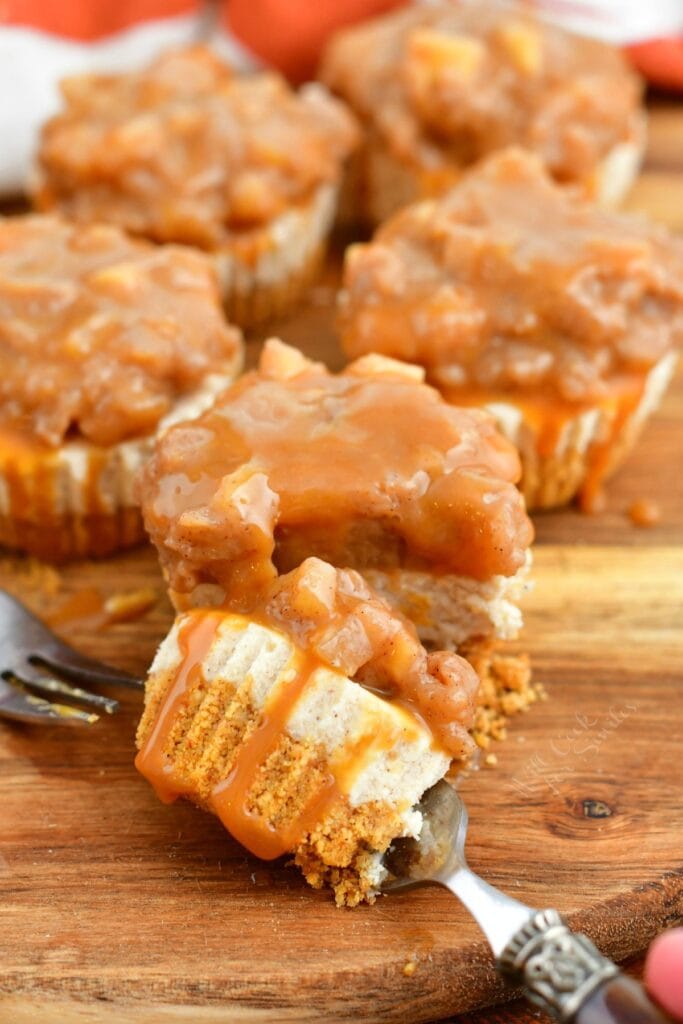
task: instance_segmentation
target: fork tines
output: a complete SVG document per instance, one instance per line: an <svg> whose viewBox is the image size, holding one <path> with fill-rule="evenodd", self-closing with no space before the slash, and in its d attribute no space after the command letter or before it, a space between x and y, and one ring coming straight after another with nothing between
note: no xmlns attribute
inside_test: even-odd
<svg viewBox="0 0 683 1024"><path fill-rule="evenodd" d="M23 605L4 591L0 590L0 716L27 722L63 724L92 724L98 720L100 711L112 715L119 707L118 701L90 691L85 685L119 685L142 690L143 683L126 673L80 654L58 638ZM83 707L73 707L70 702Z"/></svg>

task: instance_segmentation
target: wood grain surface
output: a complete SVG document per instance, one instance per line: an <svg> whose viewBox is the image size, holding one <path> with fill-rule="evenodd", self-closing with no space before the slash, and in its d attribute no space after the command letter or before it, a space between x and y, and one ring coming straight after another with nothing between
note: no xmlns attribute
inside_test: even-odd
<svg viewBox="0 0 683 1024"><path fill-rule="evenodd" d="M285 862L261 863L244 852L213 819L184 803L163 807L131 765L138 698L123 695L123 713L87 731L0 725L0 1023L9 1024L168 1024L172 1022L309 1021L418 1022L442 1019L505 997L480 933L455 898L430 888L351 911L336 910L328 894L311 891ZM461 788L470 810L470 865L490 881L532 905L556 907L612 956L622 960L643 950L658 931L683 919L683 627L683 379L679 376L633 456L608 487L608 509L597 518L566 510L536 517L535 587L525 602L526 628L517 648L531 651L536 676L550 697L511 723L508 740L495 746L499 765L470 774ZM45 614L71 594L93 586L106 595L155 586L159 601L145 617L100 629L70 628L68 638L89 653L142 675L171 619L153 551L145 548L104 562L75 564L56 574L20 558L0 557L0 582ZM301 313L279 331L307 351L338 363L329 316L335 272L332 267ZM683 168L683 145L674 149L655 115L651 173L677 176L674 156ZM542 1016L515 1005L460 1018L470 1024L526 1024ZM626 513L631 502L647 496L659 504L662 522L648 530L633 526ZM666 107L662 114L683 139L683 114ZM667 196L655 188L660 215ZM670 221L681 215L674 201Z"/></svg>

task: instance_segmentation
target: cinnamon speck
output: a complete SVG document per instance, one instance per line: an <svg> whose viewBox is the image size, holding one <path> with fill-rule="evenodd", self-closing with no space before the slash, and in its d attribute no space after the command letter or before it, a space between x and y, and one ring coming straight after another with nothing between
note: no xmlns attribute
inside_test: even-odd
<svg viewBox="0 0 683 1024"><path fill-rule="evenodd" d="M641 499L632 503L628 510L628 514L634 526L646 528L651 527L659 523L661 519L661 509L657 503L649 499Z"/></svg>

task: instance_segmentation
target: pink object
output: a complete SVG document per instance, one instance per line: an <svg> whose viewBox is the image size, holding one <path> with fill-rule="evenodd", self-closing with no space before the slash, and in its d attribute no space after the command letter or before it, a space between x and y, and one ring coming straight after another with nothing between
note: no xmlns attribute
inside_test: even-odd
<svg viewBox="0 0 683 1024"><path fill-rule="evenodd" d="M650 993L664 1009L678 1020L683 1021L683 928L676 928L663 933L655 939L649 950L645 967L645 983Z"/></svg>

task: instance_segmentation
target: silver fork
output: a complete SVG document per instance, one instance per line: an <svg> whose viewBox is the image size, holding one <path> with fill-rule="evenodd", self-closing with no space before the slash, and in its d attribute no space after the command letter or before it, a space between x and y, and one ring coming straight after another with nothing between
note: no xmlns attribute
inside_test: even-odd
<svg viewBox="0 0 683 1024"><path fill-rule="evenodd" d="M31 723L93 725L99 718L101 713L112 714L118 710L118 701L83 688L90 685L119 686L142 690L143 683L129 674L82 655L61 640L21 603L4 591L0 589L0 717Z"/></svg>
<svg viewBox="0 0 683 1024"><path fill-rule="evenodd" d="M400 839L395 842L383 859L389 875L382 887L384 892L392 893L427 884L437 884L447 888L459 898L481 927L496 959L496 968L510 983L523 986L526 997L558 1020L578 1024L665 1024L669 1019L651 1003L641 986L621 973L616 965L601 954L586 936L572 932L555 910L538 911L506 895L486 882L468 868L464 850L468 819L465 805L452 786L442 780L429 790L419 806L424 819L419 839Z"/></svg>

